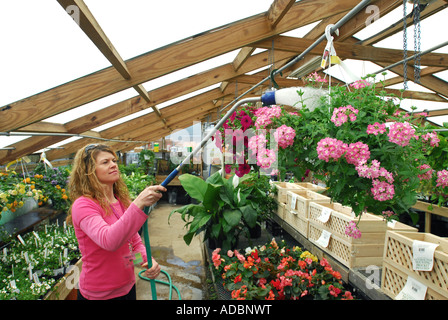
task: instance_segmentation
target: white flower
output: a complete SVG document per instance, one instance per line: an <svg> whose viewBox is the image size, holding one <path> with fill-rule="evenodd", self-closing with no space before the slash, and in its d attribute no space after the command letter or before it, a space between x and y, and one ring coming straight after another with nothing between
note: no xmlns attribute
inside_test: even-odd
<svg viewBox="0 0 448 320"><path fill-rule="evenodd" d="M232 182L234 188L238 188L237 187L239 184L239 177L236 175L234 175Z"/></svg>

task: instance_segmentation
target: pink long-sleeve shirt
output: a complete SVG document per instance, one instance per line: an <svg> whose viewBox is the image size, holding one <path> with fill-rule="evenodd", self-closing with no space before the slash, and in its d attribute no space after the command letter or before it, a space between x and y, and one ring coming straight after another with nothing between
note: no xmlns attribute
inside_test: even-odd
<svg viewBox="0 0 448 320"><path fill-rule="evenodd" d="M138 231L147 218L146 214L133 203L127 209L118 201L112 204L113 213L107 215L98 203L88 197L80 197L72 204L72 219L80 250L83 264L80 276L79 289L84 297L88 299L109 299L127 294L135 283L135 277L133 263L128 260L131 253L130 245L134 253L140 252L145 263L147 260L146 251Z"/></svg>

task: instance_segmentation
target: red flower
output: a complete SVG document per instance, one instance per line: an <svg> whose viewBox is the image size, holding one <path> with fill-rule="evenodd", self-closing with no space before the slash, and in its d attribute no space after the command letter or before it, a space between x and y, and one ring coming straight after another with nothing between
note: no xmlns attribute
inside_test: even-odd
<svg viewBox="0 0 448 320"><path fill-rule="evenodd" d="M235 285L236 283L241 281L242 279L242 277L240 273L239 276L238 274L234 280Z"/></svg>
<svg viewBox="0 0 448 320"><path fill-rule="evenodd" d="M342 291L338 288L337 288L332 285L329 286L330 295L335 296L333 297L337 297L341 292Z"/></svg>

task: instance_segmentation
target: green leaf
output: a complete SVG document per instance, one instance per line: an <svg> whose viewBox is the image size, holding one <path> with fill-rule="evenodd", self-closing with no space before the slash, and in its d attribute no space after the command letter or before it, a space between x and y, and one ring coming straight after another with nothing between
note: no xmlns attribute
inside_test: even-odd
<svg viewBox="0 0 448 320"><path fill-rule="evenodd" d="M196 205L193 204L189 204L180 208L172 210L168 218L168 222L169 221L172 215L172 214L176 212L181 214L183 220L185 221L185 215L191 215L191 213L190 212L192 207Z"/></svg>
<svg viewBox="0 0 448 320"><path fill-rule="evenodd" d="M212 225L211 230L211 234L212 238L217 239L219 238L219 235L221 231L221 224L217 224L219 223Z"/></svg>
<svg viewBox="0 0 448 320"><path fill-rule="evenodd" d="M219 172L214 173L214 174L207 178L205 182L211 184L218 185L222 185L224 184L224 180L220 172Z"/></svg>
<svg viewBox="0 0 448 320"><path fill-rule="evenodd" d="M206 192L207 188L207 183L202 179L196 176L189 174L182 174L179 178L180 181L185 191L193 198L201 202L204 200L204 196Z"/></svg>
<svg viewBox="0 0 448 320"><path fill-rule="evenodd" d="M183 238L186 244L189 245L191 242L194 235L194 233L187 233Z"/></svg>
<svg viewBox="0 0 448 320"><path fill-rule="evenodd" d="M225 220L229 225L229 226L234 227L238 225L241 219L242 214L240 210L236 209L232 209L234 210L225 210L224 209L223 216Z"/></svg>
<svg viewBox="0 0 448 320"><path fill-rule="evenodd" d="M246 205L240 208L241 211L244 219L248 225L248 226L252 228L255 227L257 219L257 211L253 209L252 205L248 204L250 205Z"/></svg>
<svg viewBox="0 0 448 320"><path fill-rule="evenodd" d="M207 211L217 211L218 209L218 203L221 186L217 185L209 184L207 184L207 187L204 196L203 204Z"/></svg>

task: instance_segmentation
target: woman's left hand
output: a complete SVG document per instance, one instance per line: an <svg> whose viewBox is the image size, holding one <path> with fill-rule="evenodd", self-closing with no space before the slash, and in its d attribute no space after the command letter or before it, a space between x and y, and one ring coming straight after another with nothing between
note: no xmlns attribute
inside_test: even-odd
<svg viewBox="0 0 448 320"><path fill-rule="evenodd" d="M154 279L157 278L161 271L161 268L154 258L152 258L152 267L148 269L144 272L144 276L150 279ZM142 267L146 268L148 267L148 263L146 261L143 265L142 263Z"/></svg>

